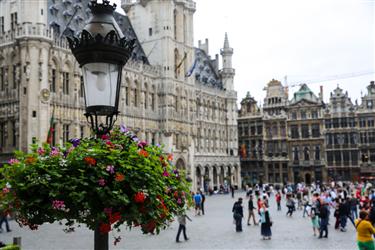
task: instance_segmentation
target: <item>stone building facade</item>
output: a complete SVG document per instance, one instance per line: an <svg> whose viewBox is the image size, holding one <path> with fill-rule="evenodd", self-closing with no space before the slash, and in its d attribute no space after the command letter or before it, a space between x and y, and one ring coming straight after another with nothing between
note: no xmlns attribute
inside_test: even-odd
<svg viewBox="0 0 375 250"><path fill-rule="evenodd" d="M253 97L248 92L245 98L241 102L241 109L239 113L238 120L239 153L241 161L241 171L248 174L244 176L243 182L249 182L256 183L260 181L264 177L265 173L263 165L263 121L262 119L263 115L262 110L258 107L257 103Z"/></svg>
<svg viewBox="0 0 375 250"><path fill-rule="evenodd" d="M192 0L122 0L122 8L126 11L127 17L116 13L115 17L124 34L137 40L137 46L131 58L123 70L120 103L120 115L116 124L124 124L136 133L140 138L155 144L163 144L166 151L174 154L174 164L185 171L193 181L193 188L217 187L226 181L236 185L241 184L239 157L238 158L236 93L233 86L235 71L232 67L233 50L226 34L221 52L223 67L219 69L219 55L212 59L209 55L209 45L207 40L196 48L193 43L193 17L196 6ZM84 117L83 83L80 68L69 50L64 36L74 34L81 30L91 13L87 7L89 0L41 0L29 1L0 1L0 155L3 162L7 160L15 149L28 150L28 145L35 139L45 142L50 125L50 118L54 113L53 134L53 144L61 144L72 138L90 136L90 128Z"/></svg>
<svg viewBox="0 0 375 250"><path fill-rule="evenodd" d="M266 96L264 99L263 111L264 147L265 147L264 154L264 164L263 164L265 172L264 176L267 182L278 183L284 182L291 178L288 166L289 159L287 141L287 121L288 93L282 85L281 82L274 79L268 83L266 89Z"/></svg>
<svg viewBox="0 0 375 250"><path fill-rule="evenodd" d="M306 84L302 84L299 90L293 94L293 98L288 100L287 88L283 86L277 80L272 80L265 88L267 92L263 108L258 108L257 103L252 97L248 96L242 100L238 118L239 148L243 180L254 183L258 181L274 183L287 182L301 182L310 183L314 181L327 181L331 180L356 181L360 179L375 179L375 126L374 122L375 116L375 85L372 81L367 87L367 92L362 98L361 104L353 104L347 92L338 87L330 94L330 101L326 105L323 101L323 87L317 97ZM249 148L251 152L253 141L258 141L259 145L264 145L263 155L257 156L256 163L249 158ZM259 142L259 135L250 133L248 127L254 126L253 123L263 127L263 142Z"/></svg>

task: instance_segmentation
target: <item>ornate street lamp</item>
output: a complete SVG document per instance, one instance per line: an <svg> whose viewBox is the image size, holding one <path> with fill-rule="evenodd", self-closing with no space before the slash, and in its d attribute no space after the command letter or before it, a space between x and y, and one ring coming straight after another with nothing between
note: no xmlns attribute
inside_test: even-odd
<svg viewBox="0 0 375 250"><path fill-rule="evenodd" d="M82 69L84 84L84 94L86 110L85 116L90 123L93 130L97 135L106 134L111 130L116 120L119 113L118 109L121 84L122 69L130 57L133 49L135 40L126 39L112 15L117 5L110 5L108 0L103 0L103 3L99 3L95 0L88 3L93 15L81 33L80 38L74 37L68 37L69 45L72 52ZM104 118L105 122L103 124L100 117Z"/></svg>

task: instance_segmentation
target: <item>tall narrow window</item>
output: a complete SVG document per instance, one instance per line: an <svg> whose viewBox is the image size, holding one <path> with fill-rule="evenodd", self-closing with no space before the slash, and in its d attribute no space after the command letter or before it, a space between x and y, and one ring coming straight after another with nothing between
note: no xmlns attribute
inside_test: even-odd
<svg viewBox="0 0 375 250"><path fill-rule="evenodd" d="M6 123L2 122L0 124L0 151L3 151L3 149L5 146L5 124Z"/></svg>
<svg viewBox="0 0 375 250"><path fill-rule="evenodd" d="M0 34L3 34L5 32L4 27L4 16L1 16L0 19Z"/></svg>
<svg viewBox="0 0 375 250"><path fill-rule="evenodd" d="M80 97L84 97L84 85L83 76L80 76L80 90L79 94L80 92Z"/></svg>
<svg viewBox="0 0 375 250"><path fill-rule="evenodd" d="M52 134L52 145L55 146L56 144L56 123L53 123L52 126L52 130L51 128Z"/></svg>
<svg viewBox="0 0 375 250"><path fill-rule="evenodd" d="M84 126L80 126L80 138L84 138Z"/></svg>
<svg viewBox="0 0 375 250"><path fill-rule="evenodd" d="M125 105L128 106L129 106L129 88L127 87L125 87Z"/></svg>
<svg viewBox="0 0 375 250"><path fill-rule="evenodd" d="M304 149L304 157L305 161L309 161L310 160L309 155L309 149L310 148L306 147Z"/></svg>
<svg viewBox="0 0 375 250"><path fill-rule="evenodd" d="M69 73L67 72L63 72L63 93L67 95L69 94Z"/></svg>
<svg viewBox="0 0 375 250"><path fill-rule="evenodd" d="M68 124L64 124L63 127L63 142L66 143L69 139L69 126Z"/></svg>
<svg viewBox="0 0 375 250"><path fill-rule="evenodd" d="M17 138L16 133L17 135L16 130L16 122L14 121L12 121L12 146L15 147L16 147L17 143Z"/></svg>
<svg viewBox="0 0 375 250"><path fill-rule="evenodd" d="M17 80L18 82L17 75L17 66L15 63L12 68L12 75L13 85L13 89L16 89L17 87Z"/></svg>
<svg viewBox="0 0 375 250"><path fill-rule="evenodd" d="M0 67L0 90L2 91L6 88L4 87L5 85L5 81L4 83L5 77L4 78L5 73L5 69L4 67Z"/></svg>
<svg viewBox="0 0 375 250"><path fill-rule="evenodd" d="M137 90L135 87L134 92L134 106L137 107L138 99Z"/></svg>
<svg viewBox="0 0 375 250"><path fill-rule="evenodd" d="M177 11L175 8L174 13L174 39L177 40Z"/></svg>
<svg viewBox="0 0 375 250"><path fill-rule="evenodd" d="M56 92L56 69L52 69L51 74L51 82L50 91L54 93Z"/></svg>
<svg viewBox="0 0 375 250"><path fill-rule="evenodd" d="M155 110L155 95L153 92L151 95L151 106L152 110Z"/></svg>
<svg viewBox="0 0 375 250"><path fill-rule="evenodd" d="M17 12L13 13L11 13L11 30L14 31L16 29L18 21L17 20Z"/></svg>
<svg viewBox="0 0 375 250"><path fill-rule="evenodd" d="M321 147L317 146L315 148L315 160L320 160L320 148Z"/></svg>

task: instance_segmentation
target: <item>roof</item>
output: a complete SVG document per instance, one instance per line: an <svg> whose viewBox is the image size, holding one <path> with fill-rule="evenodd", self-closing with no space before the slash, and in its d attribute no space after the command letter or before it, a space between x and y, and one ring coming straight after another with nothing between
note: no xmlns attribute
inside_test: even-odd
<svg viewBox="0 0 375 250"><path fill-rule="evenodd" d="M195 78L200 84L209 86L220 89L223 89L223 84L219 75L212 63L210 57L206 54L204 50L197 48L195 48L195 68L194 70L195 74Z"/></svg>
<svg viewBox="0 0 375 250"><path fill-rule="evenodd" d="M320 100L306 84L303 84L300 89L296 92L294 94L293 98L290 102L291 105L295 104L303 100L314 103L320 103Z"/></svg>
<svg viewBox="0 0 375 250"><path fill-rule="evenodd" d="M86 21L90 19L91 13L90 9L88 7L89 0L48 0L48 14L47 18L49 27L53 29L55 33L61 36L77 36L86 24ZM128 17L117 12L114 12L114 17L121 29L124 35L130 39L136 39L136 46L134 50L133 49L132 59L142 61L143 63L150 64L137 37L132 26Z"/></svg>

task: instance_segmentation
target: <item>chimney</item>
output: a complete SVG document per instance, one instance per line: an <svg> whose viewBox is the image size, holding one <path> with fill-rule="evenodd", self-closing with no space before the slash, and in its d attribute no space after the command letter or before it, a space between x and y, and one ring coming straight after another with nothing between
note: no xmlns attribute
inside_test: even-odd
<svg viewBox="0 0 375 250"><path fill-rule="evenodd" d="M319 98L320 98L322 102L323 100L323 87L321 84L320 89Z"/></svg>

